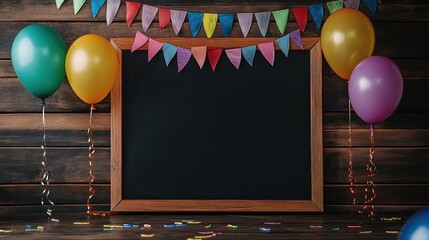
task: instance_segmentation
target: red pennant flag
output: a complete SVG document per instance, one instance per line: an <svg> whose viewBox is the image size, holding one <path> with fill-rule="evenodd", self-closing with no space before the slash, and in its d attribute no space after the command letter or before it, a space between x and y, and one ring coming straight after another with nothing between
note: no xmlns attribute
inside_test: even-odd
<svg viewBox="0 0 429 240"><path fill-rule="evenodd" d="M126 1L126 18L127 26L130 27L138 12L141 5L141 3L136 2L132 2Z"/></svg>
<svg viewBox="0 0 429 240"><path fill-rule="evenodd" d="M213 71L214 71L216 67L222 52L222 49L220 48L209 48L207 52L208 58Z"/></svg>
<svg viewBox="0 0 429 240"><path fill-rule="evenodd" d="M161 30L165 29L169 23L170 21L170 9L162 8L160 8L159 11L159 26Z"/></svg>
<svg viewBox="0 0 429 240"><path fill-rule="evenodd" d="M307 24L307 6L303 6L305 7L294 8L292 9L295 16L297 22L301 30L301 32L304 32Z"/></svg>

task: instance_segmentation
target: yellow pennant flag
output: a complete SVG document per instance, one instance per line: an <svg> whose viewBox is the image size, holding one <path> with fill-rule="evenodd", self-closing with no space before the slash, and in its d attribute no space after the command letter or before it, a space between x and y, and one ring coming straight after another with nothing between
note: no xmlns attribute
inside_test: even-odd
<svg viewBox="0 0 429 240"><path fill-rule="evenodd" d="M216 27L217 20L218 18L218 14L214 13L204 13L203 22L204 27L205 31L206 34L208 38L211 38L213 34Z"/></svg>

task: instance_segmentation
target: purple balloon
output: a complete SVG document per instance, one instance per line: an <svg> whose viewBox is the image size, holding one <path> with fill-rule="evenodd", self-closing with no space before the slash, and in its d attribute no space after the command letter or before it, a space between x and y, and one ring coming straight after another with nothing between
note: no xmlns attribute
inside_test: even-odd
<svg viewBox="0 0 429 240"><path fill-rule="evenodd" d="M401 99L403 91L403 77L397 65L391 60L385 57L379 56L372 56L360 62L353 71L349 80L348 89L349 97L354 110L361 119L368 123L378 123L383 121L389 117L396 109Z"/></svg>

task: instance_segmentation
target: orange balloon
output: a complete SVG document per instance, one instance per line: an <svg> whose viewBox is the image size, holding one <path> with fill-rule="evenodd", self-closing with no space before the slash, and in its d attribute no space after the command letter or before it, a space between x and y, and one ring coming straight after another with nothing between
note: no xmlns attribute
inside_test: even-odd
<svg viewBox="0 0 429 240"><path fill-rule="evenodd" d="M74 92L85 102L92 105L97 103L104 99L108 95L112 88L117 77L119 68L119 62L117 54L112 45L105 38L95 34L88 34L79 38L73 43L68 51L66 58L66 72L68 80Z"/></svg>
<svg viewBox="0 0 429 240"><path fill-rule="evenodd" d="M330 15L323 26L321 34L321 45L323 53L329 65L334 71L338 75L343 79L348 80L356 65L373 54L375 43L375 32L372 24L365 14L357 10L348 8L343 8Z"/></svg>

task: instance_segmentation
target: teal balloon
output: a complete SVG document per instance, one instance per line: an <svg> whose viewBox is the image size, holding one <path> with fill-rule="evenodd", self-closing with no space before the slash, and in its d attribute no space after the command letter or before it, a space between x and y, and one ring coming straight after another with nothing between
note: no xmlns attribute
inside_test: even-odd
<svg viewBox="0 0 429 240"><path fill-rule="evenodd" d="M65 77L65 61L67 50L64 40L56 30L48 26L39 24L34 24L26 27L19 32L15 38L12 46L11 55L13 67L19 79L24 86L33 96L44 99L55 93L60 86Z"/></svg>

